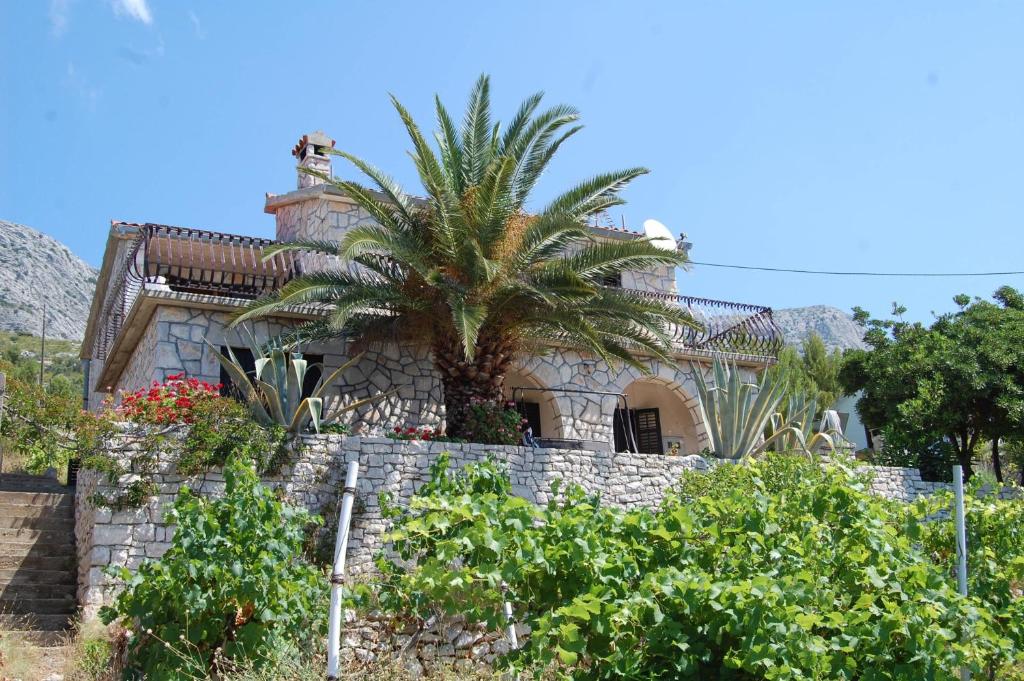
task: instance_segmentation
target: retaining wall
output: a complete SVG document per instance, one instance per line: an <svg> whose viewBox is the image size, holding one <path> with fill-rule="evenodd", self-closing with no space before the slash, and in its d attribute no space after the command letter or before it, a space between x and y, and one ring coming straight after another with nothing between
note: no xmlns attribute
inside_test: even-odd
<svg viewBox="0 0 1024 681"><path fill-rule="evenodd" d="M304 437L286 466L277 475L265 478L266 484L281 489L290 500L318 514L334 517L347 462L360 462L357 503L351 531L347 564L353 574L372 569L372 558L381 546L387 522L382 518L377 496L386 491L401 505L429 478L429 466L441 452L448 451L454 468L492 455L508 465L514 493L541 505L549 501L551 484L555 480L578 484L590 492L600 492L607 502L624 506L657 506L666 491L687 469L705 470L709 464L699 456L676 457L596 451L567 450L406 441L376 438L322 435ZM100 606L110 601L115 588L102 571L108 565L136 568L144 559L160 557L169 547L174 528L163 523L163 513L184 483L202 494L216 495L223 492L224 478L218 471L192 477L178 476L173 461L158 461L154 481L159 492L140 508L123 510L96 507L89 499L94 494L117 494L102 474L87 469L79 472L75 507L79 581L78 597L85 618L93 617ZM346 629L348 652L367 662L386 650L413 649L406 662L414 673L442 661L446 664L488 662L506 646L500 635L463 622L437 622L424 630L408 631L385 621L350 622ZM917 469L874 467L873 490L881 496L904 501L951 487L946 483L923 482Z"/></svg>

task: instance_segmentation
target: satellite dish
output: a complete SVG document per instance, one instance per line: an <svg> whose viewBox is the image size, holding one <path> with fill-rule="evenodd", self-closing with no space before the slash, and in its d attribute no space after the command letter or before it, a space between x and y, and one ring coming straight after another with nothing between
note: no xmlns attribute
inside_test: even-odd
<svg viewBox="0 0 1024 681"><path fill-rule="evenodd" d="M648 219L643 222L644 234L651 240L654 245L665 250L672 251L676 251L676 241L674 237L667 227L659 221L654 219Z"/></svg>

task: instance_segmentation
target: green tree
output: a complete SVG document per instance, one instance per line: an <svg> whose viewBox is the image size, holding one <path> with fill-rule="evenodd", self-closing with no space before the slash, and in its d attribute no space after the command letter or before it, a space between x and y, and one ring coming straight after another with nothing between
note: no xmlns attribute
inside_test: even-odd
<svg viewBox="0 0 1024 681"><path fill-rule="evenodd" d="M831 408L844 391L839 379L839 373L843 363L842 354L838 349L829 352L820 336L815 332L803 340L799 350L792 347L786 347L780 352L777 364L770 370L778 376L787 376L789 381L789 391L802 394L815 399L818 409L817 417L826 409Z"/></svg>
<svg viewBox="0 0 1024 681"><path fill-rule="evenodd" d="M916 441L923 447L943 439L952 445L967 477L971 476L977 448L982 439L993 441L993 464L998 478L1002 480L998 443L1002 438L1019 438L1024 430L1024 308L1019 291L1005 286L994 294L995 303L957 295L958 311L941 315L930 327L900 320L867 320L865 338L871 350L848 352L839 378L848 392L863 390L863 396L858 402L858 412L867 426L901 431L906 441Z"/></svg>
<svg viewBox="0 0 1024 681"><path fill-rule="evenodd" d="M427 198L414 200L384 172L343 151L330 151L350 161L373 182L375 191L354 182L323 177L362 207L377 223L350 229L340 242L298 242L281 245L278 249L316 249L336 254L344 265L355 263L358 267L317 272L292 280L276 294L254 302L237 320L269 316L287 306L302 303L328 304L331 314L301 330L303 338L352 336L358 341L408 341L428 344L443 385L449 435L461 436L471 403L498 401L505 373L517 354L551 343L587 351L609 361L619 360L638 366L637 350L665 359L670 348L669 327L694 322L675 304L601 284L621 271L680 265L685 256L644 239L596 240L585 220L623 202L619 192L647 169L634 168L596 175L554 198L534 214L527 211L527 201L559 147L580 129L576 109L561 105L539 112L540 93L526 99L505 128L491 119L489 78L481 76L472 90L461 130L437 98L436 152L403 105L391 98L413 145L411 156Z"/></svg>

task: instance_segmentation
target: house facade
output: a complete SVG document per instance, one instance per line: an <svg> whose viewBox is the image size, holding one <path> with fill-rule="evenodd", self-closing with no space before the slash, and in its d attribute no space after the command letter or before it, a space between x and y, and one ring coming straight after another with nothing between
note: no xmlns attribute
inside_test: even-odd
<svg viewBox="0 0 1024 681"><path fill-rule="evenodd" d="M345 265L322 253L286 252L264 260L263 251L273 240L162 224L112 221L82 350L87 369L86 401L95 410L109 396L140 388L179 372L211 382L223 382L215 348L244 348L246 344L229 320L252 299L273 291L298 274ZM771 308L678 295L674 269L664 267L646 271L626 272L614 284L673 302L688 310L703 328L676 330L674 362L646 359L647 373L622 365L611 365L569 349L554 347L542 355L521 357L505 380L505 391L534 426L535 435L551 444L655 453L677 448L681 453L696 453L708 446L692 372L709 372L712 356L723 355L749 373L772 363L782 343L781 331L772 323ZM442 426L444 417L441 385L426 347L413 345L373 345L325 396L325 415L345 403L393 389L393 394L346 417L358 431L369 432L403 426ZM341 191L300 171L296 189L282 195L266 194L264 210L276 218L276 241L307 239L338 241L350 228L373 220ZM321 132L303 136L292 151L300 166L331 174L330 148L335 143ZM260 342L322 313L316 307L295 306L270 319L248 325ZM349 359L345 340L303 344L302 353L329 373ZM645 235L623 228L593 225L594 235L603 239L637 239Z"/></svg>

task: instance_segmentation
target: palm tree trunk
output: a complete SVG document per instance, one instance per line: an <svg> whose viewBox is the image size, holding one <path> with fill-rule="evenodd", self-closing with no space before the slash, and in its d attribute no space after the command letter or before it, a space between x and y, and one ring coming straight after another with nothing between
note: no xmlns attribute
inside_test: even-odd
<svg viewBox="0 0 1024 681"><path fill-rule="evenodd" d="M465 437L465 426L470 407L475 402L490 402L497 403L502 400L502 383L513 357L512 344L506 339L488 339L481 334L473 361L467 360L461 345L451 339L442 339L435 343L433 350L434 364L440 375L443 388L446 414L446 434L451 437Z"/></svg>

